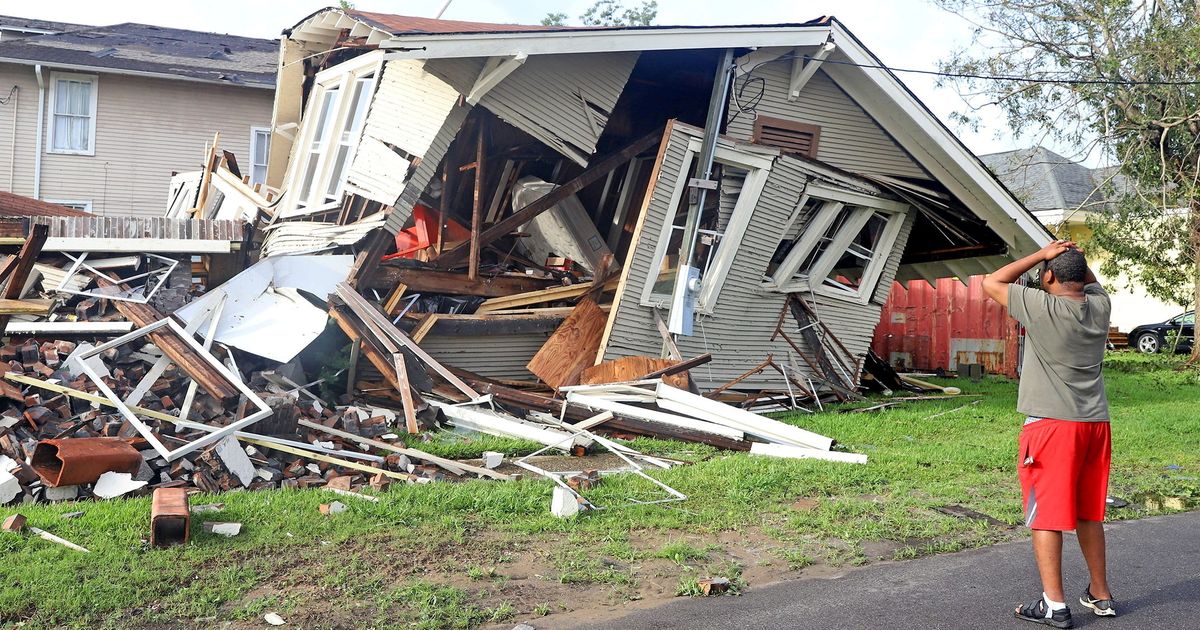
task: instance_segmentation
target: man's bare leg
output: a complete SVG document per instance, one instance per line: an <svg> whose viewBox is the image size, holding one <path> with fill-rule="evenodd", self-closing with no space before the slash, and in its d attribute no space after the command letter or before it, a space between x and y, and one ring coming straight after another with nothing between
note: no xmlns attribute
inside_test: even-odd
<svg viewBox="0 0 1200 630"><path fill-rule="evenodd" d="M1088 567L1091 581L1090 590L1092 596L1098 599L1113 599L1107 581L1105 536L1102 521L1093 521L1079 520L1077 524L1077 535L1080 548ZM1043 581L1045 576L1043 571Z"/></svg>
<svg viewBox="0 0 1200 630"><path fill-rule="evenodd" d="M1062 544L1063 536L1061 531L1047 530L1032 530L1034 552L1045 595L1051 600L1059 602L1065 602L1062 583Z"/></svg>

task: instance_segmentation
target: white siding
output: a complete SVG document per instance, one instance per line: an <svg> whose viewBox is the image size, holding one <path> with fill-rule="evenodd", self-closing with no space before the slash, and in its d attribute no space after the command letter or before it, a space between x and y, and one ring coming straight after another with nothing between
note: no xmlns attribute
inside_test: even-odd
<svg viewBox="0 0 1200 630"><path fill-rule="evenodd" d="M780 365L789 365L788 356L794 353L783 339L770 340L787 296L760 289L766 267L781 238L780 229L798 202L809 177L798 160L781 156L775 162L712 315L698 319L692 337L679 337L677 344L685 358L711 352L714 361L693 371L692 375L703 387L714 387L732 379L772 355ZM639 237L627 260L628 274L618 303L612 314L612 328L604 352L604 360L633 355L659 356L662 342L657 332L651 309L639 305L639 297L650 270L655 244L662 228L688 140L685 134L674 131L664 154L662 169L642 219ZM820 317L855 356L867 352L887 291L879 289L868 305L818 295L816 307ZM889 288L911 225L910 217L902 229L880 280L881 286ZM778 372L768 370L743 382L747 387L787 388ZM804 349L804 343L790 314L785 319L785 332ZM795 361L805 370L808 366L797 356Z"/></svg>
<svg viewBox="0 0 1200 630"><path fill-rule="evenodd" d="M753 76L765 80L765 90L762 98L755 108L758 115L785 119L820 126L817 158L834 166L856 173L874 173L928 179L932 179L869 115L822 71L818 71L803 88L797 101L789 102L787 96L792 60L780 59L762 65L753 70ZM728 125L727 133L732 137L748 140L753 136L754 112L742 112ZM743 101L759 92L755 82L746 86ZM747 78L743 76L735 79L735 90ZM730 100L730 112L737 112L737 106Z"/></svg>
<svg viewBox="0 0 1200 630"><path fill-rule="evenodd" d="M93 214L156 216L164 215L171 173L198 169L202 163L205 143L219 130L221 147L236 154L240 166L249 167L251 127L271 125L272 90L205 84L173 80L100 74L97 83L98 102L94 156L52 154L43 136L41 198L57 200L91 200ZM33 195L38 87L32 67L0 63L0 91L17 84L20 93L15 103L0 107L0 186L15 193ZM14 144L12 132L15 111L17 132ZM47 90L47 113L52 108Z"/></svg>

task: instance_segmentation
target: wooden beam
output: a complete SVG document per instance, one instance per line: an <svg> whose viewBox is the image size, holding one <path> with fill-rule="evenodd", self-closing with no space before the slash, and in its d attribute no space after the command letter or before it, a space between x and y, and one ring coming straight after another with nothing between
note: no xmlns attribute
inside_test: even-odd
<svg viewBox="0 0 1200 630"><path fill-rule="evenodd" d="M419 293L448 293L460 295L469 295L489 298L506 296L544 289L555 281L533 278L523 275L502 275L491 277L482 277L473 281L468 279L466 274L404 266L381 265L371 277L366 279L359 285L364 288L380 290L391 290L398 284L405 284L409 291Z"/></svg>
<svg viewBox="0 0 1200 630"><path fill-rule="evenodd" d="M468 279L473 281L477 279L480 259L480 232L482 225L483 206L484 202L483 196L485 161L484 148L485 150L486 116L481 114L477 121L476 156L472 202L471 227L468 273Z"/></svg>
<svg viewBox="0 0 1200 630"><path fill-rule="evenodd" d="M579 284L565 287L561 286L516 294L512 294L487 300L476 310L477 314L494 312L509 309L554 301L567 300L585 295L595 288L590 284ZM617 287L618 281L614 279L604 284L604 290L612 290Z"/></svg>
<svg viewBox="0 0 1200 630"><path fill-rule="evenodd" d="M220 400L225 400L240 395L239 389L231 383L202 358L196 355L191 346L184 340L180 338L168 330L151 331L147 337L182 371L187 374L210 395ZM114 300L112 304L125 318L140 328L158 322L166 317L150 305ZM102 288L111 288L119 286L105 278L97 276L97 284Z"/></svg>
<svg viewBox="0 0 1200 630"><path fill-rule="evenodd" d="M407 432L414 435L420 432L416 417L416 411L411 389L408 379L406 364L403 354L397 352L392 354L392 358L395 368L396 379L398 384L397 388L401 396Z"/></svg>
<svg viewBox="0 0 1200 630"><path fill-rule="evenodd" d="M732 387L752 376L762 372L772 363L772 356L768 355L766 359L761 363L719 387L704 394L704 397L711 398Z"/></svg>
<svg viewBox="0 0 1200 630"><path fill-rule="evenodd" d="M48 237L48 225L35 224L32 228L29 236L18 253L15 264L11 268L5 270L9 276L3 292L0 296L6 300L18 300L28 277ZM5 330L9 320L9 315L0 315L0 330Z"/></svg>
<svg viewBox="0 0 1200 630"><path fill-rule="evenodd" d="M53 300L45 300L41 299L31 300L7 299L0 299L0 315L12 315L16 314L31 315L48 315L53 305Z"/></svg>
<svg viewBox="0 0 1200 630"><path fill-rule="evenodd" d="M439 318L439 314L435 313L429 313L422 318L415 329L411 332L410 337L414 343L420 343L437 322Z"/></svg>
<svg viewBox="0 0 1200 630"><path fill-rule="evenodd" d="M706 353L693 358L662 369L651 372L641 376L633 380L646 380L668 376L684 372L699 366L709 363L713 358L710 353Z"/></svg>
<svg viewBox="0 0 1200 630"><path fill-rule="evenodd" d="M605 176L611 171L626 163L640 153L659 144L663 134L661 129L645 136L589 167L573 179L540 198L528 204L501 221L481 232L477 241L480 246L488 244L509 233L594 182ZM437 260L437 264L444 269L460 262L469 255L470 243L464 243L441 254Z"/></svg>

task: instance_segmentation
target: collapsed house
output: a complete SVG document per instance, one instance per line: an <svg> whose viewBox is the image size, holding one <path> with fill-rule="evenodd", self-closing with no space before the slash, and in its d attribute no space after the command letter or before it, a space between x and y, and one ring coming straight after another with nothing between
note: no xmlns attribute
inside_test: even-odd
<svg viewBox="0 0 1200 630"><path fill-rule="evenodd" d="M934 116L835 19L771 26L587 28L535 27L424 19L330 8L314 13L284 32L266 183L252 185L214 139L200 171L174 178L164 219L136 230L183 228L194 254L205 237L217 240L234 267L212 260L214 278L185 305L158 309L148 303L160 276L73 254L48 271L61 304L76 304L82 295L118 312L128 334L94 346L41 339L9 343L5 395L20 410L0 416L0 453L13 497L54 487L55 456L73 438L133 440L147 465L131 470L154 488L359 487L366 483L513 476L402 446L400 435L441 427L527 439L560 452L607 449L640 473L642 464L671 466L604 437L650 435L767 455L863 463L866 456L831 450L835 440L755 413L856 399L864 364L883 365L867 351L891 283L982 273L1039 247L1051 237ZM45 242L48 226L35 224L5 267L21 285ZM562 477L523 457L514 466L556 480L556 514L592 506ZM41 446L49 475L19 465ZM103 239L86 253L127 246ZM333 381L346 383L341 395L318 390ZM684 496L654 481L674 501Z"/></svg>
<svg viewBox="0 0 1200 630"><path fill-rule="evenodd" d="M287 233L335 223L349 230L366 209L384 212L386 237L411 246L363 277L361 289L379 291L393 317L402 311L400 292L457 296L478 314L462 314L447 306L408 309L401 321L419 331L422 347L439 360L490 378L570 385L575 377L555 373L632 356L713 357L691 375L701 389L715 389L737 378L742 391L852 389L892 281L976 275L1035 248L1050 236L981 164L844 26L831 17L800 24L741 27L637 27L581 29L479 24L327 9L302 20L283 37L271 170L288 192L270 227ZM568 313L543 299L510 299L507 295L541 289L610 273L586 325L600 330L571 348L579 355L539 373L528 367ZM675 282L681 268L694 270L690 282ZM774 368L747 371L770 357ZM549 263L568 264L577 274L556 270Z"/></svg>

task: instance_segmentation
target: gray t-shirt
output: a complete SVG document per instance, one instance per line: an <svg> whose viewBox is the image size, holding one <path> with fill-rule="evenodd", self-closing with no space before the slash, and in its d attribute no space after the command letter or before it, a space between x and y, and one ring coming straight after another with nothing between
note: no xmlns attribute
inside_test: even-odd
<svg viewBox="0 0 1200 630"><path fill-rule="evenodd" d="M1025 326L1026 337L1019 388L1017 410L1030 416L1079 421L1108 421L1109 414L1102 373L1102 365L1106 346L1111 308L1110 299L1099 283L1084 286L1085 299L1081 301L1052 295L1042 290L1010 284L1008 310L1010 315Z"/></svg>

